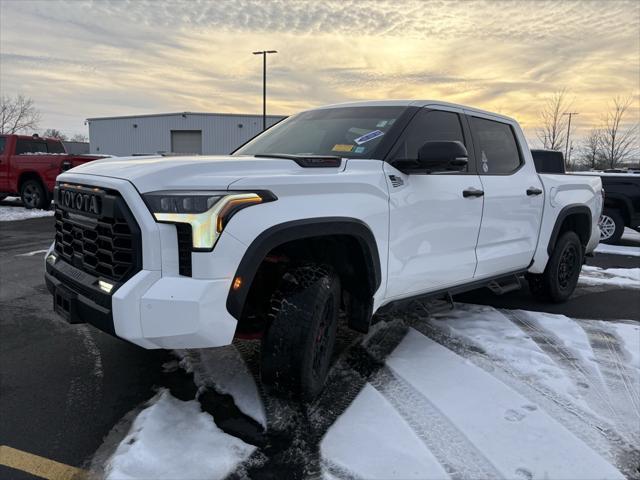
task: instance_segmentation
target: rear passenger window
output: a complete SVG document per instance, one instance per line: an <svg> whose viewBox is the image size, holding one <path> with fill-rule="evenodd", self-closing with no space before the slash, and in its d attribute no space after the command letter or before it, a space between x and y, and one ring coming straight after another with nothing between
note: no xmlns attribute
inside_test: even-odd
<svg viewBox="0 0 640 480"><path fill-rule="evenodd" d="M31 151L31 144L30 140L18 139L16 145L15 154L19 155L32 152Z"/></svg>
<svg viewBox="0 0 640 480"><path fill-rule="evenodd" d="M505 174L512 173L520 167L521 163L521 158L517 143L511 126L507 124L490 120L475 117L471 117L472 132L478 148L479 174Z"/></svg>
<svg viewBox="0 0 640 480"><path fill-rule="evenodd" d="M465 144L463 133L458 114L451 112L428 110L423 110L416 115L406 129L390 157L390 162L400 159L417 159L419 149L428 141L459 141L463 144Z"/></svg>
<svg viewBox="0 0 640 480"><path fill-rule="evenodd" d="M16 146L16 154L19 155L41 153L47 153L48 151L47 144L43 141L38 140L34 140L18 139Z"/></svg>

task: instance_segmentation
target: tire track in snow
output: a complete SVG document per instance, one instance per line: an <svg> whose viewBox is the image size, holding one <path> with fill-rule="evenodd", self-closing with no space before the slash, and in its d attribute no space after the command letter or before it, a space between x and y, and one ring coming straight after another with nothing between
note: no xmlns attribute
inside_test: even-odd
<svg viewBox="0 0 640 480"><path fill-rule="evenodd" d="M628 420L613 401L611 393L602 380L602 375L576 357L572 351L564 346L562 340L553 333L532 321L516 311L505 310L499 312L509 319L525 333L561 368L567 372L569 376L578 387L582 387L583 396L589 405L593 407L596 412L611 420L621 431L628 433Z"/></svg>
<svg viewBox="0 0 640 480"><path fill-rule="evenodd" d="M256 381L265 409L267 421L266 444L259 449L226 479L255 478L288 478L292 479L321 478L324 470L333 475L347 480L356 479L351 473L341 467L328 469L320 455L320 444L327 431L353 401L372 375L384 366L384 360L406 335L407 327L401 322L393 322L376 328L365 338L360 337L345 350L332 367L323 392L312 404L302 404L297 401L272 396L265 392L259 380L258 352L256 348L238 347Z"/></svg>
<svg viewBox="0 0 640 480"><path fill-rule="evenodd" d="M432 402L406 381L392 372L388 367L384 367L370 379L370 384L375 387L405 420L450 476L452 480L472 480L482 478L490 478L495 479L502 478L502 474L495 467L467 438L450 420L446 418Z"/></svg>
<svg viewBox="0 0 640 480"><path fill-rule="evenodd" d="M613 397L617 400L616 407L621 414L629 413L636 421L631 423L632 427L640 425L640 382L636 373L635 377L637 381L633 382L634 374L629 371L626 364L628 360L619 345L620 341L612 331L607 331L604 326L598 327L585 322L578 322L587 335L596 359L601 366L604 379L610 391L617 394ZM640 449L640 427L638 428L631 428L628 432ZM623 424L628 427L628 421Z"/></svg>
<svg viewBox="0 0 640 480"><path fill-rule="evenodd" d="M640 479L640 473L637 469L640 464L640 451L619 434L613 427L599 418L581 408L534 379L487 352L480 346L456 334L455 330L445 326L436 325L424 317L414 316L410 321L411 327L486 371L543 410L601 456L617 466L624 475L631 479Z"/></svg>

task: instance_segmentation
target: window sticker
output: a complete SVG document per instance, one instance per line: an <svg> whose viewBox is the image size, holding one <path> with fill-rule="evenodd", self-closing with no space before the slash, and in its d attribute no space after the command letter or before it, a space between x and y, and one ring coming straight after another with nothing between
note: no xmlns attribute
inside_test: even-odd
<svg viewBox="0 0 640 480"><path fill-rule="evenodd" d="M486 155L484 150L483 149L481 158L482 168L483 172L486 173L489 171L488 159Z"/></svg>
<svg viewBox="0 0 640 480"><path fill-rule="evenodd" d="M332 149L332 151L341 152L349 152L353 150L354 145L342 144L336 144Z"/></svg>
<svg viewBox="0 0 640 480"><path fill-rule="evenodd" d="M355 143L359 145L368 142L377 138L384 135L384 134L385 133L380 130L375 130L355 139L354 140Z"/></svg>
<svg viewBox="0 0 640 480"><path fill-rule="evenodd" d="M363 153L365 151L365 147L363 146L358 146L353 149L354 153Z"/></svg>

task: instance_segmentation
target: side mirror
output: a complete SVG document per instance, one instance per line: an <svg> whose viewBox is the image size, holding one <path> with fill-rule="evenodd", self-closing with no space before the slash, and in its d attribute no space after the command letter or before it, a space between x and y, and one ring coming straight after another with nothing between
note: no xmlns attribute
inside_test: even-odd
<svg viewBox="0 0 640 480"><path fill-rule="evenodd" d="M419 168L424 169L429 173L445 171L462 171L466 169L468 162L468 152L464 145L458 141L431 141L424 144L418 151L418 160Z"/></svg>

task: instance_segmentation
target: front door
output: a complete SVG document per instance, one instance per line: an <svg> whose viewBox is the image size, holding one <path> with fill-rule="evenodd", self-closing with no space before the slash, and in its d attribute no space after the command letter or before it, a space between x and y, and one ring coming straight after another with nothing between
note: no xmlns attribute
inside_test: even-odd
<svg viewBox="0 0 640 480"><path fill-rule="evenodd" d="M463 190L481 190L482 186L475 170L473 150L467 129L463 129L459 111L452 109L450 111L423 109L413 119L393 149L389 161L384 166L390 193L390 241L388 265L387 298L404 297L435 290L472 280L476 266L475 250L482 216L483 200L481 196L463 196ZM429 174L414 173L405 175L393 167L393 161L402 158L417 159L417 151L426 141L462 141L469 151L469 164L466 172L449 172Z"/></svg>

